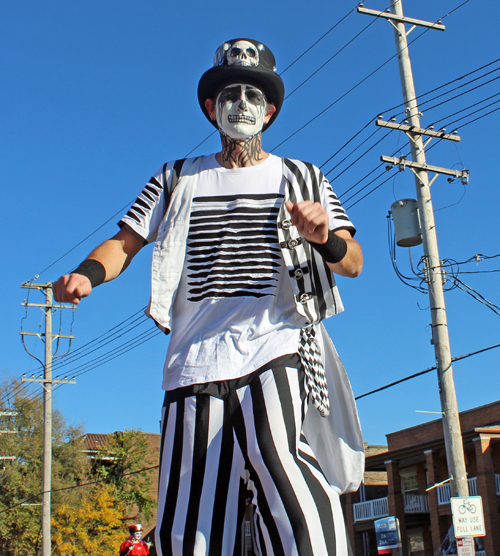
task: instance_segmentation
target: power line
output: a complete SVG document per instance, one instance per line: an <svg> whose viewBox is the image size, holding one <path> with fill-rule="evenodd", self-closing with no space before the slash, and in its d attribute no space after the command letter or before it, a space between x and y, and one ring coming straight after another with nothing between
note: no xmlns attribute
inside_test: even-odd
<svg viewBox="0 0 500 556"><path fill-rule="evenodd" d="M355 164L361 160L365 156L370 152L384 140L386 139L388 135L395 130L389 130L383 137L374 143L366 150L352 163L343 170L332 179L331 182L335 181L347 171ZM352 154L377 133L381 128L377 128L370 136L361 143L354 149L335 166L325 173L325 177L329 174L334 170Z"/></svg>
<svg viewBox="0 0 500 556"><path fill-rule="evenodd" d="M88 235L73 247L52 263L41 271L35 277L27 282L31 282L38 278L42 274L52 267L81 245L101 229L112 220L123 213L133 202L132 200L95 230Z"/></svg>
<svg viewBox="0 0 500 556"><path fill-rule="evenodd" d="M292 95L306 83L315 75L319 72L328 64L342 52L351 44L365 32L369 27L375 23L375 19L372 22L365 26L365 28L363 29L349 41L336 52L325 62L306 79L288 94L285 98L285 100L289 98Z"/></svg>
<svg viewBox="0 0 500 556"><path fill-rule="evenodd" d="M455 276L453 276L452 280L457 287L491 310L497 315L500 316L500 307L487 300L487 299L471 287L466 284Z"/></svg>
<svg viewBox="0 0 500 556"><path fill-rule="evenodd" d="M94 359L68 371L68 375L72 376L76 378L112 361L156 337L165 334L153 326L152 328L119 346L116 348ZM63 385L61 384L56 386L53 390L57 390Z"/></svg>
<svg viewBox="0 0 500 556"><path fill-rule="evenodd" d="M340 20L335 24L323 35L317 40L298 57L290 64L283 70L281 71L279 75L282 75L304 56L338 26L351 14L356 11L357 6L352 9Z"/></svg>
<svg viewBox="0 0 500 556"><path fill-rule="evenodd" d="M472 83L474 83L500 70L500 68L494 69L478 77L440 94L430 99L420 102L421 99L426 96L444 88L473 74L482 69L500 61L500 58L494 61L473 71L463 75L449 82L420 95L418 99L420 108L423 108L426 104L444 97ZM491 83L498 79L497 77L461 93L452 98L425 109L426 112L431 110L445 103L465 95ZM404 102L387 110L383 110L382 114L387 112L391 113L395 110L404 106ZM400 112L395 115L397 116L405 113L404 112Z"/></svg>
<svg viewBox="0 0 500 556"><path fill-rule="evenodd" d="M432 106L426 109L426 111L432 110L442 105L462 97L485 86L490 84L500 79L500 76L498 76L486 82L478 85L470 89L443 101ZM435 100L453 92L459 88L456 88L436 97L431 100ZM432 122L432 126L437 122ZM496 71L500 70L500 68L498 68Z"/></svg>
<svg viewBox="0 0 500 556"><path fill-rule="evenodd" d="M386 65L392 60L397 57L397 53L384 62L373 71L342 95L334 101L319 113L308 121L271 150L270 152L273 152L321 116L346 96L352 92ZM450 12L449 12L440 19L441 20L450 15L469 2L471 0L467 0ZM418 36L414 40L409 42L408 47L426 34L431 28L427 28Z"/></svg>
<svg viewBox="0 0 500 556"><path fill-rule="evenodd" d="M349 144L357 137L373 122L378 118L372 118L356 133L345 143L331 156L319 167L322 168L331 160L336 156ZM462 79L467 76L488 66L499 61L500 59L493 62L475 70L443 85L425 93L420 97L425 96L450 84L454 82ZM436 121L441 121L454 115L469 109L490 99L498 95L493 95L486 98L476 103L471 105L460 111L449 115L442 119ZM443 97L459 88L455 88L455 89L445 92L429 100L435 100L439 98ZM452 98L445 101L435 106L439 106L444 104L447 102L455 99L466 94L466 92L462 94ZM472 90L476 90L491 82L487 82L487 83L479 85L479 86L469 90L467 93L472 91ZM469 82L459 87L464 86L476 80L484 77L489 74L486 74L481 76L475 80ZM366 142L366 139L360 145L352 150L350 154L356 151L362 144ZM335 167L328 171L325 175L327 175L340 164L339 162ZM403 106L399 105L392 108L391 111L396 108ZM343 162L350 156L348 155L341 161ZM351 168L355 163L356 161L350 165L347 169ZM389 112L387 110L381 112ZM431 149L436 143L430 147ZM448 125L453 125L451 124L445 124ZM493 71L498 71L497 69ZM393 116L394 118L397 116Z"/></svg>
<svg viewBox="0 0 500 556"><path fill-rule="evenodd" d="M380 164L370 172L363 177L346 191L339 196L339 200L347 193L352 190L361 183L368 177L378 168L384 165ZM465 123L462 127L469 125L487 116L496 111L500 110L500 107L476 118L475 119ZM357 195L377 179L384 174L380 174L380 175L373 179L370 183L366 185L357 192L347 199L343 201L344 203L350 200ZM345 209L349 209L375 191L382 185L389 180L385 180L383 183L373 189L366 195L361 198L353 204ZM438 140L437 142L427 148L428 151L437 146L442 140ZM360 159L358 159L351 164L341 173L343 173L352 167ZM380 141L375 144L362 155L363 156L368 153L371 149L377 145ZM471 116L471 115L487 108L487 106L479 110L469 114L467 117ZM338 176L330 180L332 182L336 180ZM452 122L450 125L457 122Z"/></svg>
<svg viewBox="0 0 500 556"><path fill-rule="evenodd" d="M368 392L359 396L355 397L355 401L362 398L384 390L394 386L401 383L423 375L428 373L434 370L437 370L437 366L433 366L419 372L398 380L376 389ZM455 358L452 358L452 362L456 362L489 350L500 347L500 344L495 344L497 345L490 346L465 355L462 355Z"/></svg>
<svg viewBox="0 0 500 556"><path fill-rule="evenodd" d="M61 359L52 365L53 370L58 370L62 367L72 364L77 360L87 355L88 353L81 354L85 350L95 352L111 342L116 340L133 329L149 320L144 314L137 319L137 315L144 312L145 306L132 315L97 337L74 350L72 354L63 359ZM8 395L11 396L19 395L24 390L29 387L28 383L20 383L16 390ZM144 320L138 323L129 330L125 332L126 327L131 325L142 318ZM38 368L29 373L41 372L45 369L43 365ZM132 321L129 325L125 325L128 321ZM2 401L6 401L5 395Z"/></svg>

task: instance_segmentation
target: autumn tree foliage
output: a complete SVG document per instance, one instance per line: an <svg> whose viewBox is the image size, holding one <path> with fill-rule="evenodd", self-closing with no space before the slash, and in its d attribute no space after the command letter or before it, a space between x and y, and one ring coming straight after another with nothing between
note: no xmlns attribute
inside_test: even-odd
<svg viewBox="0 0 500 556"><path fill-rule="evenodd" d="M81 492L79 504L76 506L65 503L61 504L54 509L52 522L53 528L52 540L53 544L53 554L64 556L87 556L91 554L98 554L104 556L116 556L117 550L124 538L124 529L123 524L124 508L118 504L115 490L113 486L102 483Z"/></svg>

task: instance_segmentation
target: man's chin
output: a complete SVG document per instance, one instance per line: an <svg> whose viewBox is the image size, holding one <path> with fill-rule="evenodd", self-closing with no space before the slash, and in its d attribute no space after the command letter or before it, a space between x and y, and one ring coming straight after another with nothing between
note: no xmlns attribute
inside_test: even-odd
<svg viewBox="0 0 500 556"><path fill-rule="evenodd" d="M262 130L255 126L251 126L239 123L224 131L227 135L233 139L238 140L245 140L250 138L257 134Z"/></svg>

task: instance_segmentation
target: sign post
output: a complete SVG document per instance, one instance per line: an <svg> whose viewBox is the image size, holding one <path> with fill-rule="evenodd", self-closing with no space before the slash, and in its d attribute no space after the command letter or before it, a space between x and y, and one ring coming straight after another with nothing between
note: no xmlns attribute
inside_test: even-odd
<svg viewBox="0 0 500 556"><path fill-rule="evenodd" d="M379 555L386 554L392 554L392 550L395 549L401 548L401 543L399 525L398 519L392 516L390 516L385 518L379 519L374 522L376 534L378 553Z"/></svg>

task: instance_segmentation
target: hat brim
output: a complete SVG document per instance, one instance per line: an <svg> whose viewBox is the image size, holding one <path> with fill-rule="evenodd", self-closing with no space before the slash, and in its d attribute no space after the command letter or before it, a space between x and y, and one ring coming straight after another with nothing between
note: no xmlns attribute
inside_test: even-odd
<svg viewBox="0 0 500 556"><path fill-rule="evenodd" d="M202 76L199 82L198 89L198 98L200 106L205 116L212 125L218 129L217 122L211 119L205 106L205 102L207 98L215 99L215 96L225 87L231 84L238 83L246 83L256 86L265 93L267 101L275 106L276 110L270 119L268 123L264 125L263 131L270 127L280 112L284 98L284 85L280 76L273 71L255 67L241 66L215 66L206 71Z"/></svg>

